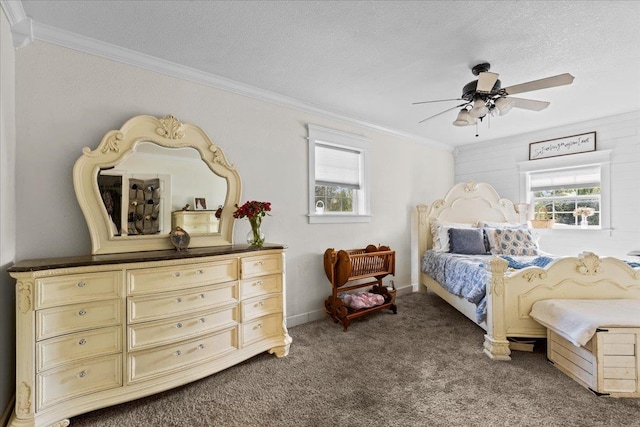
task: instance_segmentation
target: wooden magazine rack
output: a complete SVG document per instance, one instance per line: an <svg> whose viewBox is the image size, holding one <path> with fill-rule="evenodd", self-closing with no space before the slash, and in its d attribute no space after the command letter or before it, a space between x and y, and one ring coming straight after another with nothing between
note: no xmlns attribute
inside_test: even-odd
<svg viewBox="0 0 640 427"><path fill-rule="evenodd" d="M395 302L395 291L390 293L382 284L382 279L388 275L395 273L395 252L386 246L380 246L368 245L365 249L335 250L331 247L324 252L324 269L333 289L332 293L325 301L325 309L336 323L341 322L345 333L352 319L387 308L397 314L397 309ZM355 310L346 306L338 294L369 286L372 287L369 292L382 295L384 299L384 303L372 307Z"/></svg>

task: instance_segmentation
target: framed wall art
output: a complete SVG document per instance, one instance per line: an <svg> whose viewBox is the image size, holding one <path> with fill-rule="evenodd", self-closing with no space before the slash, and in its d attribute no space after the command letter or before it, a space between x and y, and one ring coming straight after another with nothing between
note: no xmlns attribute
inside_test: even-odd
<svg viewBox="0 0 640 427"><path fill-rule="evenodd" d="M531 143L529 145L529 160L534 160L552 157L588 152L596 150L596 131L593 132L569 136L562 138L555 139Z"/></svg>

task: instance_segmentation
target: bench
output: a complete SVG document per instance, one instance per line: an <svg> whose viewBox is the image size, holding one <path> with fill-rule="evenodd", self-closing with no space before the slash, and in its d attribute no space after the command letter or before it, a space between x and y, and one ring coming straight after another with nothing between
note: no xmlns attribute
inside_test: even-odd
<svg viewBox="0 0 640 427"><path fill-rule="evenodd" d="M547 357L554 366L573 379L596 394L614 397L640 397L640 300L631 299L625 300L545 300L534 303L530 316L547 328Z"/></svg>

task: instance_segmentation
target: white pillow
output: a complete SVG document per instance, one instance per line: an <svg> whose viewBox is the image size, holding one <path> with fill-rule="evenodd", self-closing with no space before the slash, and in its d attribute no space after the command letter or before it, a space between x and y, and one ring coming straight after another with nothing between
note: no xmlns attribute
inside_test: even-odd
<svg viewBox="0 0 640 427"><path fill-rule="evenodd" d="M477 224L473 223L458 223L442 221L431 221L431 231L433 243L432 249L436 252L450 252L449 239L449 228L477 228Z"/></svg>

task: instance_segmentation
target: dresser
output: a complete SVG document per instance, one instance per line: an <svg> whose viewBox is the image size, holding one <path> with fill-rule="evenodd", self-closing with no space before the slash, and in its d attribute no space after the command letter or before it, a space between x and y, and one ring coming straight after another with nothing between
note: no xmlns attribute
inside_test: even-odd
<svg viewBox="0 0 640 427"><path fill-rule="evenodd" d="M67 426L74 415L131 400L176 387L210 375L266 351L282 358L287 355L291 341L285 323L285 296L284 245L268 245L258 248L240 245L191 248L186 251L167 250L26 261L18 262L7 271L16 279L16 400L10 426Z"/></svg>

